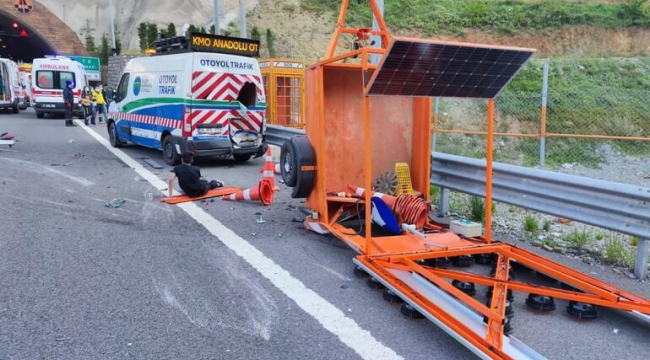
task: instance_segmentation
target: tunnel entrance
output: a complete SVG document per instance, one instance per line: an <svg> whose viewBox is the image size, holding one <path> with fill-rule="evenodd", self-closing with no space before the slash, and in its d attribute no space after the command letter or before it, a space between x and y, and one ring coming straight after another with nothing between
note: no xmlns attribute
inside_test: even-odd
<svg viewBox="0 0 650 360"><path fill-rule="evenodd" d="M55 55L56 51L47 39L43 37L29 25L10 15L0 9L0 57L11 59L17 62L21 62L31 63L34 58L41 58L47 55Z"/></svg>

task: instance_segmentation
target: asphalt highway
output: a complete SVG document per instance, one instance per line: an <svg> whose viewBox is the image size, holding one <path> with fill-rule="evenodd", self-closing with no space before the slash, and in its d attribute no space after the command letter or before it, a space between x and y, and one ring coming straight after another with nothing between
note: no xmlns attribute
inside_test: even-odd
<svg viewBox="0 0 650 360"><path fill-rule="evenodd" d="M68 128L61 119L37 119L31 109L17 114L0 114L0 133L10 131L19 142L11 149L0 144L0 360L11 359L398 359L473 359L477 357L431 322L403 317L398 307L383 300L381 294L353 275L352 258L357 254L333 236L311 233L300 225L302 200L290 198L290 190L275 177L280 189L272 206L244 202L206 201L175 205L160 204L156 199L165 189L169 170L158 151L129 146L117 151L107 148L106 126ZM550 359L650 359L650 325L620 312L601 309L599 318L592 322L576 322L563 311L566 303L558 300L558 311L541 316L528 310L524 302L526 294L517 294L514 302L513 335ZM198 162L205 177L243 188L255 186L261 177L262 158L238 164L229 158ZM558 261L650 299L650 286L603 269L551 254ZM105 206L113 198L126 200L118 209ZM152 160L165 167L159 170L146 163ZM484 302L484 288L475 296Z"/></svg>

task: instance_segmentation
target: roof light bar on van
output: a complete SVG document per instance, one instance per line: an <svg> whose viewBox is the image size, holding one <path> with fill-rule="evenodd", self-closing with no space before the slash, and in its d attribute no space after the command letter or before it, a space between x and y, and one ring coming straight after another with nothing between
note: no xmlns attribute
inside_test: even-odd
<svg viewBox="0 0 650 360"><path fill-rule="evenodd" d="M253 57L259 57L260 42L257 40L216 35L204 33L191 32L187 32L185 36L176 37L165 39L161 39L154 42L154 47L156 51L156 55L161 55L173 53L192 52L204 52L228 54L239 55Z"/></svg>

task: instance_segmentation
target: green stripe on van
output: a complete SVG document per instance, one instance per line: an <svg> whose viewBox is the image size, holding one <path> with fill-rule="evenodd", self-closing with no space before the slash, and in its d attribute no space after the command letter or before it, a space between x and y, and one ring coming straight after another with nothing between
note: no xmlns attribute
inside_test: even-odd
<svg viewBox="0 0 650 360"><path fill-rule="evenodd" d="M193 100L193 101L183 98L147 98L149 99L137 100L128 103L124 105L123 110L125 112L129 112L145 106L168 104L188 104L192 103L202 105L212 105L221 106L236 105L237 102L222 101L206 100ZM259 107L265 107L267 106L266 102L258 102L256 106Z"/></svg>

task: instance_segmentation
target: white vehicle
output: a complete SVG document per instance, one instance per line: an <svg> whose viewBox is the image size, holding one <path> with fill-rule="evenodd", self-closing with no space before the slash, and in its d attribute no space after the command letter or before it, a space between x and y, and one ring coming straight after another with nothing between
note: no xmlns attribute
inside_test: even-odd
<svg viewBox="0 0 650 360"><path fill-rule="evenodd" d="M178 163L180 154L185 151L193 151L197 157L214 156L232 156L240 162L263 155L266 150L266 106L264 88L258 61L252 57L222 53L227 51L252 56L258 55L259 43L255 40L234 38L204 34L191 33L186 37L162 40L157 48L162 54L156 56L136 58L129 61L124 69L114 99L109 106L109 119L107 124L111 143L116 148L127 142L162 150L165 161L171 165ZM163 53L169 48L176 49L167 54Z"/></svg>
<svg viewBox="0 0 650 360"><path fill-rule="evenodd" d="M65 57L53 57L51 58L42 58L34 59L32 69L32 93L33 107L38 118L42 118L47 114L65 114L65 107L62 92L66 85L68 79L74 83L73 93L74 97L74 110L77 114L83 111L78 103L83 87L88 84L86 73L84 66L78 62Z"/></svg>
<svg viewBox="0 0 650 360"><path fill-rule="evenodd" d="M25 109L26 107L24 100L23 91L21 86L20 79L18 72L18 67L16 63L9 59L4 58L0 58L0 108L9 109L14 113L18 113L20 109Z"/></svg>
<svg viewBox="0 0 650 360"><path fill-rule="evenodd" d="M26 71L20 70L20 72L19 72L22 84L24 91L24 97L26 105L26 106L30 106L32 102L31 73L31 71Z"/></svg>

